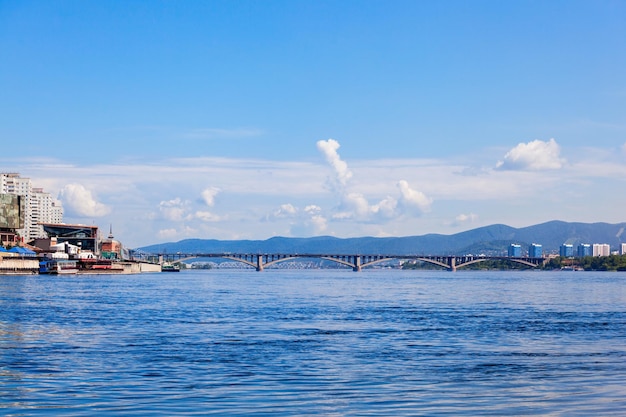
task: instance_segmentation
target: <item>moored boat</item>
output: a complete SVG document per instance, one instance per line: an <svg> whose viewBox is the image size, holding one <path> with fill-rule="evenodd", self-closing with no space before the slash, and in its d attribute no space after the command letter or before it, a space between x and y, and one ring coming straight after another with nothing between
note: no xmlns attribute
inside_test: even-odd
<svg viewBox="0 0 626 417"><path fill-rule="evenodd" d="M171 264L164 264L163 266L162 264L161 271L164 272L178 272L180 271L180 267L179 265Z"/></svg>
<svg viewBox="0 0 626 417"><path fill-rule="evenodd" d="M39 262L39 274L52 274L56 275L61 274L78 274L78 265L77 261L73 260L59 259L45 259Z"/></svg>

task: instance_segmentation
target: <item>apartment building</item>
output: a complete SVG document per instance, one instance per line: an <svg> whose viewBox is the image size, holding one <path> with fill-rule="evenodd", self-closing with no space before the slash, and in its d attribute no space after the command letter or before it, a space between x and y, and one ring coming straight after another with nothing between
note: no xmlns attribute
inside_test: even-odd
<svg viewBox="0 0 626 417"><path fill-rule="evenodd" d="M61 203L55 199L41 188L33 187L32 183L30 178L21 177L19 173L0 173L0 194L12 194L21 196L24 200L24 228L16 231L26 241L28 241L46 236L43 228L42 223L61 223L63 219L63 209Z"/></svg>
<svg viewBox="0 0 626 417"><path fill-rule="evenodd" d="M592 247L592 256L610 256L611 254L610 245L606 244L593 244Z"/></svg>

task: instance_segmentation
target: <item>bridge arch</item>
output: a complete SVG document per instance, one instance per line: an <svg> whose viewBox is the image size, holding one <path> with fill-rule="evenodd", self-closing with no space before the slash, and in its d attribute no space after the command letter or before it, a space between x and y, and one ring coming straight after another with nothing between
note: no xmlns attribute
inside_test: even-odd
<svg viewBox="0 0 626 417"><path fill-rule="evenodd" d="M413 259L424 262L432 264L443 267L445 269L453 269L450 264L441 261L437 259L428 258L424 257L418 257Z"/></svg>
<svg viewBox="0 0 626 417"><path fill-rule="evenodd" d="M383 257L385 258L376 259L362 264L361 267L368 267L382 262L394 260L392 259L397 259L399 258Z"/></svg>
<svg viewBox="0 0 626 417"><path fill-rule="evenodd" d="M527 260L522 258L506 257L478 257L480 258L473 259L456 265L457 269L463 267L480 262L497 260L514 262L528 266L532 268L536 268L541 265L541 263L533 262Z"/></svg>

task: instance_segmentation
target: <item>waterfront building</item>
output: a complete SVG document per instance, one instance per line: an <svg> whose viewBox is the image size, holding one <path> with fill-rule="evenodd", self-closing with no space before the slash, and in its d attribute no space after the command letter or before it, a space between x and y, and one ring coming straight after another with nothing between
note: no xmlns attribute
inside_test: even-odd
<svg viewBox="0 0 626 417"><path fill-rule="evenodd" d="M593 244L592 247L592 256L610 256L611 252L610 251L610 245L606 244Z"/></svg>
<svg viewBox="0 0 626 417"><path fill-rule="evenodd" d="M511 257L521 257L521 245L517 244L511 244L508 249L508 256Z"/></svg>
<svg viewBox="0 0 626 417"><path fill-rule="evenodd" d="M80 248L81 250L90 251L94 253L99 253L98 249L99 233L97 226L62 224L43 224L44 230L50 239L54 239L56 243L66 243Z"/></svg>
<svg viewBox="0 0 626 417"><path fill-rule="evenodd" d="M620 248L619 254L622 255L626 255L626 243L621 243Z"/></svg>
<svg viewBox="0 0 626 417"><path fill-rule="evenodd" d="M582 243L578 245L577 252L577 256L579 257L583 257L592 256L593 252L592 253L592 248L590 244L582 244Z"/></svg>
<svg viewBox="0 0 626 417"><path fill-rule="evenodd" d="M6 245L15 246L20 241L15 231L24 228L24 209L23 198L17 195L0 193L0 245Z"/></svg>
<svg viewBox="0 0 626 417"><path fill-rule="evenodd" d="M44 223L61 223L63 219L63 209L61 203L55 199L41 188L33 187L32 183L30 178L21 177L19 173L0 173L0 194L7 194L18 195L23 199L24 215L24 221L23 228L15 230L24 240L29 241L46 236L42 225Z"/></svg>
<svg viewBox="0 0 626 417"><path fill-rule="evenodd" d="M103 258L117 260L128 260L130 257L128 252L119 241L115 239L112 231L112 227L111 225L109 234L107 238L102 241L100 245L101 249L100 253Z"/></svg>
<svg viewBox="0 0 626 417"><path fill-rule="evenodd" d="M569 258L574 257L574 253L573 246L572 244L563 244L560 246L559 255L562 257Z"/></svg>
<svg viewBox="0 0 626 417"><path fill-rule="evenodd" d="M529 252L529 257L534 258L539 258L543 257L542 246L541 244L532 243L529 247L528 254Z"/></svg>

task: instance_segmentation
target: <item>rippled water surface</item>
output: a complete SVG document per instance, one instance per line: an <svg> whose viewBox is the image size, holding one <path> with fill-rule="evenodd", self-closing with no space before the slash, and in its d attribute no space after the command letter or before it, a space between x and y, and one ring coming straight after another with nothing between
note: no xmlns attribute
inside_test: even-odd
<svg viewBox="0 0 626 417"><path fill-rule="evenodd" d="M74 277L0 276L0 415L210 415L537 415L626 415L626 274L575 272L503 272L327 271L267 270L263 272L219 270L121 276L82 276Z"/></svg>

